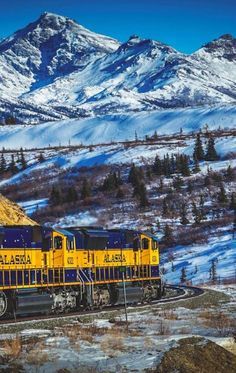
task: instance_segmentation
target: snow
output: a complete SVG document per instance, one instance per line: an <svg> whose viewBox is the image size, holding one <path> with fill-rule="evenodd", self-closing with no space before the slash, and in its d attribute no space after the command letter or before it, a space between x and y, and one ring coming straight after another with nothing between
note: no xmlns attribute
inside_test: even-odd
<svg viewBox="0 0 236 373"><path fill-rule="evenodd" d="M42 199L33 200L27 201L21 202L21 201L17 203L23 208L23 209L28 216L32 215L33 213L39 209L47 206L48 202L48 198L44 198Z"/></svg>
<svg viewBox="0 0 236 373"><path fill-rule="evenodd" d="M210 280L209 273L212 264L212 260L217 260L216 267L217 279L221 280L225 278L234 278L236 269L236 240L231 238L233 236L226 233L222 237L218 236L210 239L208 243L204 245L197 244L189 246L179 246L169 249L173 255L173 264L174 268L172 272L172 262L168 261L168 254L163 253L161 257L162 264L167 272L164 277L168 283L177 284L180 282L181 272L182 267L186 269L187 276L187 280L192 282L194 284L199 284L208 282Z"/></svg>
<svg viewBox="0 0 236 373"><path fill-rule="evenodd" d="M67 146L69 142L73 145L78 145L82 143L85 145L104 143L109 143L112 141L116 141L134 140L136 131L138 137L142 139L147 135L152 135L156 129L158 135L179 133L181 129L187 134L205 127L207 121L210 130L218 129L219 127L224 128L234 129L236 125L236 106L225 105L221 106L190 109L180 109L162 110L150 112L144 112L133 114L122 114L98 116L99 117L76 120L65 120L54 122L49 122L37 125L28 125L0 126L0 147L4 147L9 149L18 149L21 147L30 149L37 148L62 145ZM224 147L227 148L227 142Z"/></svg>
<svg viewBox="0 0 236 373"><path fill-rule="evenodd" d="M59 119L111 114L118 114L130 112L152 111L157 109L189 107L230 103L234 104L235 100L236 80L235 57L235 38L220 38L213 42L214 46L205 47L190 55L183 54L169 46L157 41L132 36L128 41L122 44L112 38L92 32L69 18L45 12L39 19L0 42L0 58L1 80L0 89L1 97L5 97L1 110L3 118L13 114L20 121L33 123L42 121Z"/></svg>

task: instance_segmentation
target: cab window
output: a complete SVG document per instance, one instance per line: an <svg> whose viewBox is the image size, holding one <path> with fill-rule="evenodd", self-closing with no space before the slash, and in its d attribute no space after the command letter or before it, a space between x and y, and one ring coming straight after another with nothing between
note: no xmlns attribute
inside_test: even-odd
<svg viewBox="0 0 236 373"><path fill-rule="evenodd" d="M157 249L157 242L153 240L152 242L152 246L153 250L156 249Z"/></svg>
<svg viewBox="0 0 236 373"><path fill-rule="evenodd" d="M54 239L54 249L62 249L62 237L58 236L55 236Z"/></svg>
<svg viewBox="0 0 236 373"><path fill-rule="evenodd" d="M143 238L142 241L142 249L149 249L149 240L147 238Z"/></svg>
<svg viewBox="0 0 236 373"><path fill-rule="evenodd" d="M138 251L140 247L140 241L137 237L135 240L134 238L133 245L133 249L134 251Z"/></svg>
<svg viewBox="0 0 236 373"><path fill-rule="evenodd" d="M67 239L67 250L70 250L68 251L73 250L74 250L74 244L73 240L71 240Z"/></svg>

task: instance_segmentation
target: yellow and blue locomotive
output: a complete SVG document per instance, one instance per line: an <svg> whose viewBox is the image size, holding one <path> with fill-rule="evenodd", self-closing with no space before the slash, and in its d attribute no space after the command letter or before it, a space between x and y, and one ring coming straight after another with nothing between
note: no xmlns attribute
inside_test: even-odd
<svg viewBox="0 0 236 373"><path fill-rule="evenodd" d="M37 226L6 226L0 228L0 317L5 317L10 314L24 314L42 312L51 312L58 313L73 310L122 303L124 298L122 282L126 281L127 299L129 303L148 301L158 298L161 293L161 280L159 270L159 253L157 241L151 234L139 231L120 229L107 230L95 227L50 228Z"/></svg>

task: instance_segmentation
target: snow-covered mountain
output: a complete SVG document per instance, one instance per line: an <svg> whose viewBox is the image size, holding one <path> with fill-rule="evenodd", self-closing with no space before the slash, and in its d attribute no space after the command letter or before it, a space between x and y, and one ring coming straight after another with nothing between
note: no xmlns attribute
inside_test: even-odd
<svg viewBox="0 0 236 373"><path fill-rule="evenodd" d="M18 96L29 91L48 84L53 81L56 77L66 75L76 70L81 70L89 63L95 60L105 54L118 48L119 43L114 39L94 33L86 29L72 20L68 18L49 13L43 13L38 20L28 25L0 43L1 90L13 96Z"/></svg>
<svg viewBox="0 0 236 373"><path fill-rule="evenodd" d="M53 120L88 116L140 111L147 111L166 108L179 108L213 104L232 103L236 98L236 40L230 35L225 35L209 43L191 55L184 54L158 41L141 39L134 35L126 43L121 44L115 40L89 31L68 18L45 12L39 19L0 43L0 69L1 73L0 88L1 99L6 94L9 100L13 100L11 107L14 115L18 120L43 121L42 113L47 113L47 120ZM13 103L18 100L16 107L30 105L30 110L20 117ZM7 114L2 107L2 117ZM32 115L31 107L37 107Z"/></svg>

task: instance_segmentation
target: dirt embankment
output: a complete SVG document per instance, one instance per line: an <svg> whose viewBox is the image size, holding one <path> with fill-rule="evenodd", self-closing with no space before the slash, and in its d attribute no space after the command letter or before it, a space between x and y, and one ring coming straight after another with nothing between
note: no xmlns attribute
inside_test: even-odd
<svg viewBox="0 0 236 373"><path fill-rule="evenodd" d="M196 337L192 337L190 338L186 338L178 341L177 346L172 348L164 354L164 355L159 366L153 370L147 370L147 372L164 373L224 373L236 373L236 356L215 343L204 338Z"/></svg>
<svg viewBox="0 0 236 373"><path fill-rule="evenodd" d="M0 194L0 225L36 225L38 224L25 215L24 211L15 203L12 202Z"/></svg>

